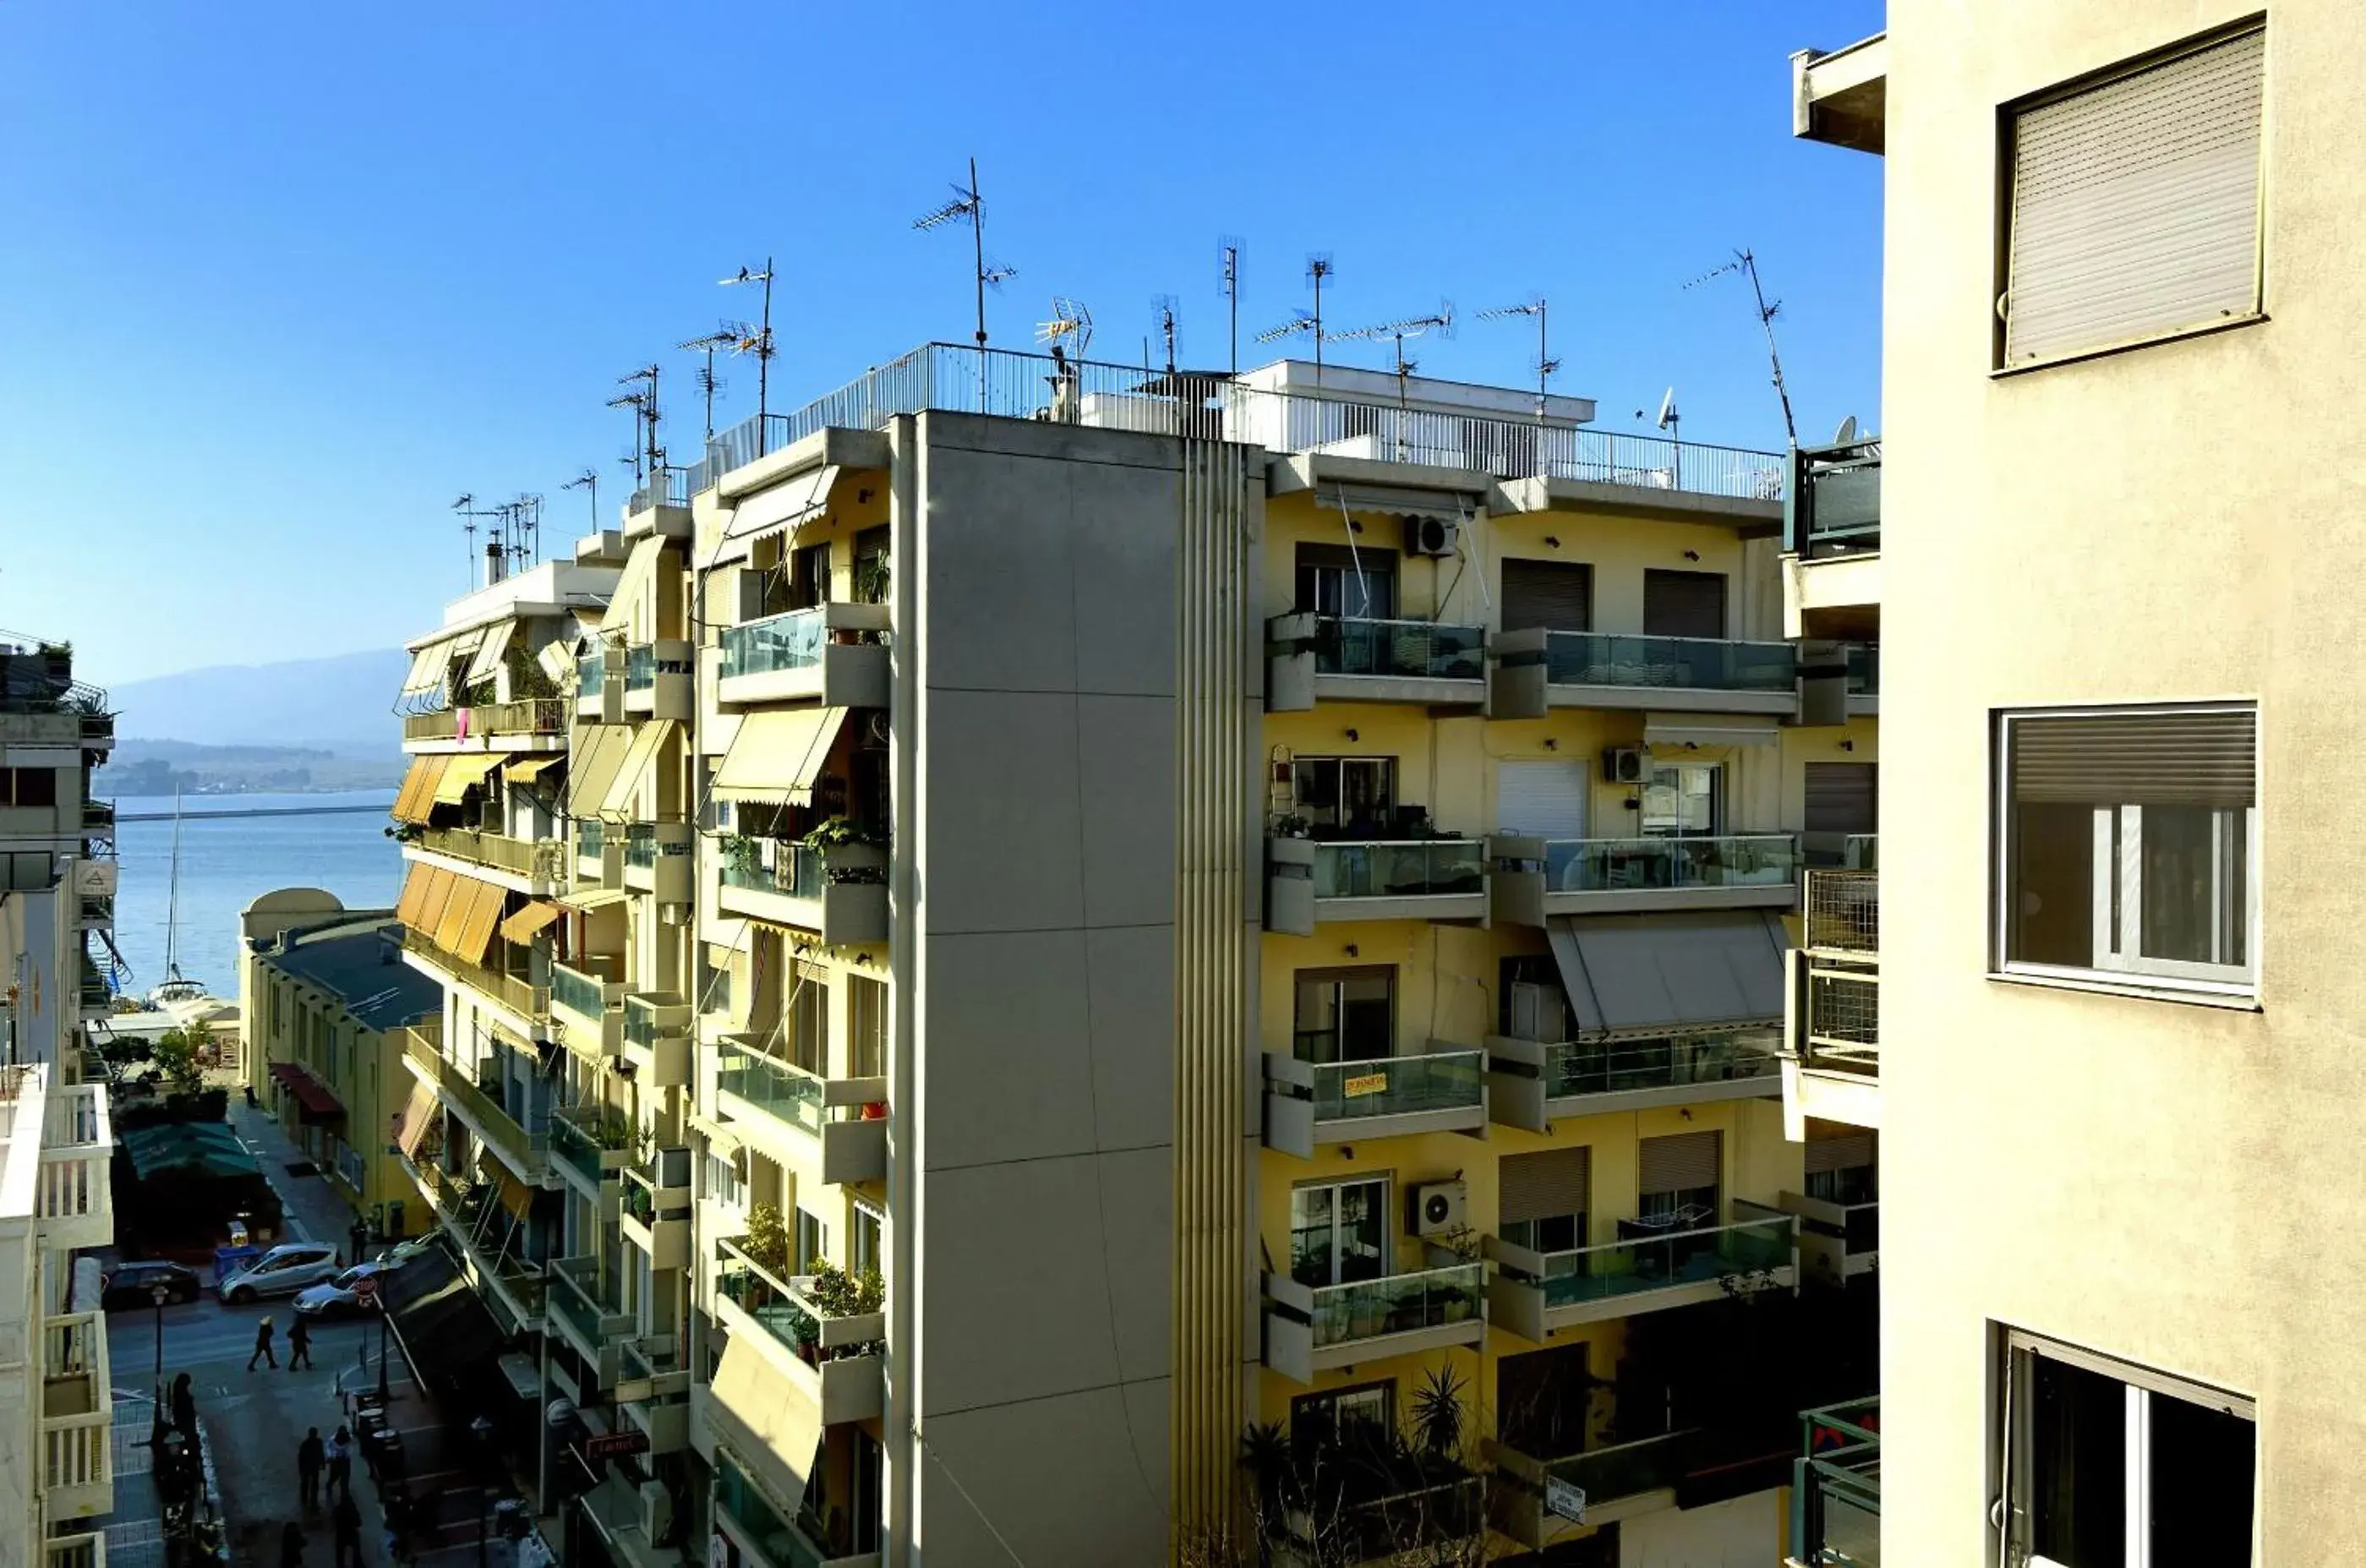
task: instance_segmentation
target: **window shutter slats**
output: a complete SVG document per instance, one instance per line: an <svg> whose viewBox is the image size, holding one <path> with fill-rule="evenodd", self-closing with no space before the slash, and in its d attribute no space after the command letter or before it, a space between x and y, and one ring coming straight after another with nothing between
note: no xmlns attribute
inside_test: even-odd
<svg viewBox="0 0 2366 1568"><path fill-rule="evenodd" d="M1648 636L1720 639L1726 637L1727 582L1724 574L1646 569L1644 590L1644 633Z"/></svg>
<svg viewBox="0 0 2366 1568"><path fill-rule="evenodd" d="M1538 627L1564 631L1591 630L1591 568L1589 564L1513 558L1503 561L1503 630L1509 631Z"/></svg>
<svg viewBox="0 0 2366 1568"><path fill-rule="evenodd" d="M1811 833L1866 834L1877 831L1877 795L1876 764L1809 762L1805 765L1805 830Z"/></svg>
<svg viewBox="0 0 2366 1568"><path fill-rule="evenodd" d="M1499 1163L1499 1218L1507 1224L1587 1213L1589 1208L1590 1149L1583 1147L1504 1156Z"/></svg>
<svg viewBox="0 0 2366 1568"><path fill-rule="evenodd" d="M2259 171L2265 33L2255 30L2021 113L2014 118L2006 364L2011 365L2115 344L2252 313L2258 309Z"/></svg>
<svg viewBox="0 0 2366 1568"><path fill-rule="evenodd" d="M1848 1133L1820 1137L1811 1135L1805 1145L1805 1173L1813 1175L1870 1166L1875 1163L1875 1134L1870 1131L1860 1130Z"/></svg>
<svg viewBox="0 0 2366 1568"><path fill-rule="evenodd" d="M1549 839L1573 840L1586 837L1586 801L1590 784L1584 763L1549 761L1503 761L1497 766L1496 830Z"/></svg>
<svg viewBox="0 0 2366 1568"><path fill-rule="evenodd" d="M1668 1193L1718 1185L1720 1134L1716 1130L1643 1139L1640 1145L1639 1190L1644 1194Z"/></svg>
<svg viewBox="0 0 2366 1568"><path fill-rule="evenodd" d="M2015 802L2248 807L2256 804L2256 711L2248 707L2111 714L2022 716L2010 720L2011 785Z"/></svg>

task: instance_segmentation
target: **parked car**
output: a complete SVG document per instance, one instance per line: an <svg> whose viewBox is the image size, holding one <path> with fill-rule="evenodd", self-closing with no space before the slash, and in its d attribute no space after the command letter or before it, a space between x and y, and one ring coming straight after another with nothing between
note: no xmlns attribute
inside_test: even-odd
<svg viewBox="0 0 2366 1568"><path fill-rule="evenodd" d="M123 1263L102 1276L100 1304L104 1312L125 1308L148 1308L153 1305L152 1289L161 1284L166 1290L168 1304L195 1301L204 1289L197 1271L175 1262L158 1260Z"/></svg>
<svg viewBox="0 0 2366 1568"><path fill-rule="evenodd" d="M335 1277L339 1271L337 1247L326 1243L303 1242L276 1245L251 1263L220 1280L217 1288L224 1303L241 1304L264 1297L293 1294Z"/></svg>
<svg viewBox="0 0 2366 1568"><path fill-rule="evenodd" d="M363 1311L356 1286L365 1279L377 1278L383 1289L384 1277L400 1267L400 1261L366 1261L347 1269L332 1281L305 1288L297 1297L293 1307L298 1314L312 1317L331 1317L357 1314Z"/></svg>

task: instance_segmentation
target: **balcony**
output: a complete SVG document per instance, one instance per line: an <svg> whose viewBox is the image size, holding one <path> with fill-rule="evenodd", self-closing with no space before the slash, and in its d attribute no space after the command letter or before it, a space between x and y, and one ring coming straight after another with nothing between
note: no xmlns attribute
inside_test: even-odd
<svg viewBox="0 0 2366 1568"><path fill-rule="evenodd" d="M85 800L83 805L81 814L82 831L85 836L111 838L115 832L117 821L117 807L111 801Z"/></svg>
<svg viewBox="0 0 2366 1568"><path fill-rule="evenodd" d="M1878 1568L1880 1562L1880 1432L1878 1398L1865 1398L1801 1412L1802 1456L1795 1461L1791 1495L1789 1562L1799 1568Z"/></svg>
<svg viewBox="0 0 2366 1568"><path fill-rule="evenodd" d="M1265 1366L1302 1384L1312 1384L1318 1371L1459 1345L1478 1346L1485 1339L1487 1313L1483 1264L1473 1262L1421 1269L1362 1281L1309 1288L1287 1275L1266 1273Z"/></svg>
<svg viewBox="0 0 2366 1568"><path fill-rule="evenodd" d="M1323 840L1279 837L1268 840L1268 882L1267 929L1311 936L1318 921L1399 919L1480 920L1487 915L1485 846L1476 839L1443 838L1389 840Z"/></svg>
<svg viewBox="0 0 2366 1568"><path fill-rule="evenodd" d="M103 1016L110 1011L113 994L107 980L88 953L81 954L77 1003L85 1019Z"/></svg>
<svg viewBox="0 0 2366 1568"><path fill-rule="evenodd" d="M593 1201L603 1203L617 1196L620 1172L632 1162L633 1129L621 1110L593 1103L559 1107L552 1112L550 1147L558 1170Z"/></svg>
<svg viewBox="0 0 2366 1568"><path fill-rule="evenodd" d="M619 1219L624 1237L649 1257L652 1268L660 1269L686 1268L689 1254L692 1195L689 1149L680 1147L655 1150L648 1160L624 1168Z"/></svg>
<svg viewBox="0 0 2366 1568"><path fill-rule="evenodd" d="M520 890L539 894L560 890L568 881L564 842L553 840L520 840L497 833L454 828L427 828L407 841L405 849L464 863L472 870L480 868L505 873L530 885Z"/></svg>
<svg viewBox="0 0 2366 1568"><path fill-rule="evenodd" d="M888 937L889 892L885 880L886 851L876 845L846 842L816 849L795 840L733 836L722 840L719 906L724 913L817 932L826 946L884 942Z"/></svg>
<svg viewBox="0 0 2366 1568"><path fill-rule="evenodd" d="M1268 1148L1311 1159L1319 1145L1449 1131L1483 1134L1488 1118L1483 1052L1432 1041L1424 1055L1319 1063L1276 1052L1266 1054L1265 1144Z"/></svg>
<svg viewBox="0 0 2366 1568"><path fill-rule="evenodd" d="M877 1568L881 1559L876 1551L838 1553L817 1543L817 1538L828 1534L822 1521L806 1511L794 1522L752 1481L725 1450L716 1454L715 1502L719 1525L745 1553L753 1557L759 1568Z"/></svg>
<svg viewBox="0 0 2366 1568"><path fill-rule="evenodd" d="M1827 447L1798 449L1794 455L1790 501L1785 523L1783 570L1786 632L1797 637L1877 641L1881 596L1881 442L1866 439Z"/></svg>
<svg viewBox="0 0 2366 1568"><path fill-rule="evenodd" d="M1484 701L1486 633L1482 626L1443 625L1425 621L1324 616L1296 612L1268 623L1268 711L1307 711L1323 700L1477 706Z"/></svg>
<svg viewBox="0 0 2366 1568"><path fill-rule="evenodd" d="M1754 1215L1733 1224L1667 1231L1649 1222L1621 1221L1622 1240L1561 1251L1540 1253L1490 1235L1484 1239L1485 1255L1498 1266L1489 1287L1490 1317L1497 1325L1541 1345L1554 1330L1725 1298L1738 1290L1793 1287L1797 1279L1796 1222L1794 1216L1736 1202Z"/></svg>
<svg viewBox="0 0 2366 1568"><path fill-rule="evenodd" d="M88 1312L45 1317L42 1322L40 1435L49 1520L60 1521L108 1513L113 1508L111 1376L107 1323L102 1314Z"/></svg>
<svg viewBox="0 0 2366 1568"><path fill-rule="evenodd" d="M548 1174L549 1140L546 1133L531 1130L509 1111L502 1077L489 1067L483 1080L443 1055L436 1037L415 1029L405 1032L406 1061L414 1076L436 1089L442 1101L457 1115L479 1144L492 1150L511 1170L529 1184L541 1184Z"/></svg>
<svg viewBox="0 0 2366 1568"><path fill-rule="evenodd" d="M601 1062L622 1054L625 1025L623 961L619 956L580 955L572 964L554 962L551 967L550 1005L553 1022L558 1027L563 1043L586 1058Z"/></svg>
<svg viewBox="0 0 2366 1568"><path fill-rule="evenodd" d="M1787 953L1786 1039L1788 1054L1784 1068L1786 1126L1795 1141L1804 1137L1804 1122L1810 1117L1877 1129L1880 1116L1879 1055L1878 873L1860 870L1811 870L1807 872L1803 948Z"/></svg>
<svg viewBox="0 0 2366 1568"><path fill-rule="evenodd" d="M626 716L687 721L694 715L693 676L694 653L691 644L678 638L628 647L625 659L624 709Z"/></svg>
<svg viewBox="0 0 2366 1568"><path fill-rule="evenodd" d="M616 1309L614 1287L603 1277L596 1258L581 1256L553 1260L548 1269L551 1283L546 1294L545 1324L558 1326L585 1361L599 1370L599 1383L603 1389L614 1387L621 1370L619 1341L637 1328L636 1314Z"/></svg>
<svg viewBox="0 0 2366 1568"><path fill-rule="evenodd" d="M816 701L837 707L880 708L890 706L890 650L884 638L890 626L890 612L884 604L833 602L724 627L719 634L717 701L727 706L789 701Z"/></svg>
<svg viewBox="0 0 2366 1568"><path fill-rule="evenodd" d="M1449 1458L1353 1442L1323 1443L1300 1460L1282 1509L1282 1520L1291 1550L1273 1554L1277 1564L1456 1564L1483 1561L1480 1550L1487 1524L1486 1481Z"/></svg>
<svg viewBox="0 0 2366 1568"><path fill-rule="evenodd" d="M689 1446L689 1407L690 1371L682 1362L677 1339L669 1334L625 1341L620 1348L618 1379L612 1394L626 1421L648 1439L652 1455L676 1453Z"/></svg>
<svg viewBox="0 0 2366 1568"><path fill-rule="evenodd" d="M509 1251L507 1243L514 1232L500 1219L503 1213L492 1185L445 1170L435 1158L415 1159L406 1156L401 1161L445 1233L458 1250L465 1276L482 1300L507 1315L512 1331L535 1328L545 1318L549 1276L543 1265Z"/></svg>
<svg viewBox="0 0 2366 1568"><path fill-rule="evenodd" d="M1779 1038L1770 1032L1686 1036L1663 1040L1540 1042L1494 1035L1487 1039L1490 1117L1497 1123L1544 1134L1560 1119L1780 1094L1782 1060Z"/></svg>
<svg viewBox="0 0 2366 1568"><path fill-rule="evenodd" d="M622 879L625 888L651 894L661 903L686 904L692 900L694 877L694 833L689 824L681 822L648 823L627 823L622 860Z"/></svg>
<svg viewBox="0 0 2366 1568"><path fill-rule="evenodd" d="M830 1315L813 1299L810 1279L786 1279L756 1263L736 1242L718 1239L715 1308L735 1340L744 1337L760 1346L794 1388L817 1408L824 1425L876 1419L884 1410L885 1316L882 1311Z"/></svg>
<svg viewBox="0 0 2366 1568"><path fill-rule="evenodd" d="M624 721L624 681L626 659L623 650L596 643L592 651L577 656L575 674L575 711L579 717L588 721L615 723Z"/></svg>
<svg viewBox="0 0 2366 1568"><path fill-rule="evenodd" d="M1805 49L1793 54L1794 136L1880 154L1886 144L1887 37L1883 32L1831 52Z"/></svg>
<svg viewBox="0 0 2366 1568"><path fill-rule="evenodd" d="M634 491L626 502L625 533L628 538L653 532L670 537L689 537L689 519L662 517L663 510L686 512L690 505L689 469L669 466L659 468Z"/></svg>
<svg viewBox="0 0 2366 1568"><path fill-rule="evenodd" d="M1798 1247L1803 1272L1808 1279L1828 1286L1842 1286L1850 1279L1874 1272L1878 1268L1879 1211L1878 1201L1842 1203L1786 1191L1778 1195L1777 1207L1798 1217Z"/></svg>
<svg viewBox="0 0 2366 1568"><path fill-rule="evenodd" d="M721 1039L715 1080L720 1107L728 1118L766 1145L766 1152L791 1162L800 1172L827 1184L862 1183L884 1179L887 1122L883 1112L888 1087L884 1077L828 1078L765 1053L757 1034L727 1034Z"/></svg>
<svg viewBox="0 0 2366 1568"><path fill-rule="evenodd" d="M1799 852L1797 839L1787 834L1560 840L1498 834L1488 841L1494 865L1490 887L1494 919L1538 927L1550 916L1698 908L1791 908L1797 903Z"/></svg>
<svg viewBox="0 0 2366 1568"><path fill-rule="evenodd" d="M692 1059L691 1009L672 993L627 993L624 1004L623 1055L635 1067L637 1079L644 1089L667 1089L688 1084Z"/></svg>
<svg viewBox="0 0 2366 1568"><path fill-rule="evenodd" d="M44 1555L41 1568L107 1568L107 1538L104 1530L62 1536L51 1535L43 1541Z"/></svg>
<svg viewBox="0 0 2366 1568"><path fill-rule="evenodd" d="M570 705L565 698L529 698L515 701L447 708L406 716L403 721L404 742L454 741L453 750L488 750L494 739L526 749L544 750L565 745Z"/></svg>
<svg viewBox="0 0 2366 1568"><path fill-rule="evenodd" d="M428 970L452 984L473 990L481 998L510 1012L525 1033L535 1033L536 1022L547 1017L550 1003L547 987L535 987L524 978L463 960L436 944L428 933L406 929L403 939L404 953Z"/></svg>
<svg viewBox="0 0 2366 1568"><path fill-rule="evenodd" d="M1570 1528L1569 1508L1581 1513L1585 1525L1600 1525L1674 1506L1678 1484L1699 1469L1705 1433L1684 1430L1555 1456L1548 1452L1529 1453L1516 1438L1492 1442L1487 1446L1497 1465L1498 1482L1493 1502L1493 1524L1504 1534L1530 1548L1549 1546Z"/></svg>
<svg viewBox="0 0 2366 1568"><path fill-rule="evenodd" d="M109 1167L114 1148L107 1089L104 1084L49 1085L50 1068L16 1069L11 1097L17 1100L17 1115L31 1120L24 1130L39 1129L40 1150L31 1199L31 1214L46 1245L57 1249L109 1246L115 1241ZM0 1195L0 1215L19 1212L11 1194Z"/></svg>

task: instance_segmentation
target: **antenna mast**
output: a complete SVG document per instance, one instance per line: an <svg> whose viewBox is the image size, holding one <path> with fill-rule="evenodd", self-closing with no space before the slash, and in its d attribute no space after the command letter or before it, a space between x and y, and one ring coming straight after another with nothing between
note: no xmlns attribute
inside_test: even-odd
<svg viewBox="0 0 2366 1568"><path fill-rule="evenodd" d="M1401 417L1399 445L1401 457L1406 446L1409 423L1409 378L1418 365L1404 355L1405 340L1432 333L1449 338L1453 335L1455 314L1453 303L1448 299L1432 315L1401 320L1333 334L1332 341L1374 340L1385 337L1393 340L1396 375L1399 383Z"/></svg>
<svg viewBox="0 0 2366 1568"><path fill-rule="evenodd" d="M739 341L738 334L727 330L717 331L677 344L681 350L704 354L704 363L696 376L704 399L704 441L711 443L714 436L714 407L715 394L725 384L716 377L714 367L715 354L718 348L730 348ZM760 369L760 418L762 412L762 377Z"/></svg>
<svg viewBox="0 0 2366 1568"><path fill-rule="evenodd" d="M1313 310L1295 310L1291 320L1257 334L1256 342L1268 343L1301 335L1310 336L1313 341L1317 386L1321 386L1324 364L1322 344L1325 342L1322 315L1322 288L1324 279L1335 276L1336 270L1329 252L1310 254L1307 267L1307 276L1313 288Z"/></svg>
<svg viewBox="0 0 2366 1568"><path fill-rule="evenodd" d="M1739 272L1747 276L1752 288L1757 316L1766 339L1772 371L1772 383L1778 395L1788 439L1796 447L1797 440L1796 426L1772 323L1780 310L1781 301L1767 302L1752 253L1748 247L1734 252L1734 259L1684 285L1689 289L1722 275Z"/></svg>
<svg viewBox="0 0 2366 1568"><path fill-rule="evenodd" d="M914 220L913 228L926 231L952 221L966 221L973 230L975 291L975 340L978 355L979 412L986 412L987 389L986 296L989 284L998 291L1001 283L1017 274L1018 268L998 263L989 264L983 246L983 206L975 155L968 160L969 185L953 185L954 198Z"/></svg>
<svg viewBox="0 0 2366 1568"><path fill-rule="evenodd" d="M1170 293L1154 297L1153 303L1157 311L1159 330L1163 340L1166 374L1171 379L1176 373L1177 321L1176 312L1177 298Z"/></svg>
<svg viewBox="0 0 2366 1568"><path fill-rule="evenodd" d="M1228 301L1230 321L1230 373L1238 376L1238 335L1242 249L1242 243L1237 237L1226 236L1219 243L1222 268L1221 282L1222 291Z"/></svg>
<svg viewBox="0 0 2366 1568"><path fill-rule="evenodd" d="M1539 422L1545 418L1548 403L1548 380L1560 367L1560 361L1550 356L1549 351L1547 299L1540 293L1523 304L1486 310L1477 313L1482 320L1503 319L1516 316L1535 316L1538 324L1538 346L1535 367L1538 375L1537 412Z"/></svg>
<svg viewBox="0 0 2366 1568"><path fill-rule="evenodd" d="M581 489L589 491L592 517L592 532L595 535L601 531L597 496L598 476L595 468L588 467L574 479L563 482L561 488L569 491Z"/></svg>
<svg viewBox="0 0 2366 1568"><path fill-rule="evenodd" d="M731 333L737 341L732 345L733 355L752 352L758 356L760 377L758 456L768 453L768 385L769 363L774 352L770 316L774 269L773 258L768 255L760 273L743 265L736 276L719 281L722 286L738 286L760 283L763 290L760 322L752 332L745 323L726 323L721 331Z"/></svg>

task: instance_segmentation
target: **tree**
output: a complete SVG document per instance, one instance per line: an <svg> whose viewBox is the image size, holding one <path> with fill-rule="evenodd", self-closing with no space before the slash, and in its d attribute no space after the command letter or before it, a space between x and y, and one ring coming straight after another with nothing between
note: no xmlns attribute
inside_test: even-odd
<svg viewBox="0 0 2366 1568"><path fill-rule="evenodd" d="M777 1273L784 1271L787 1265L789 1244L783 1217L776 1205L759 1201L749 1210L748 1228L740 1247L746 1256L760 1267Z"/></svg>
<svg viewBox="0 0 2366 1568"><path fill-rule="evenodd" d="M154 1059L172 1093L191 1096L202 1090L204 1077L199 1054L212 1045L209 1032L201 1025L191 1024L169 1030L159 1039L154 1051Z"/></svg>

